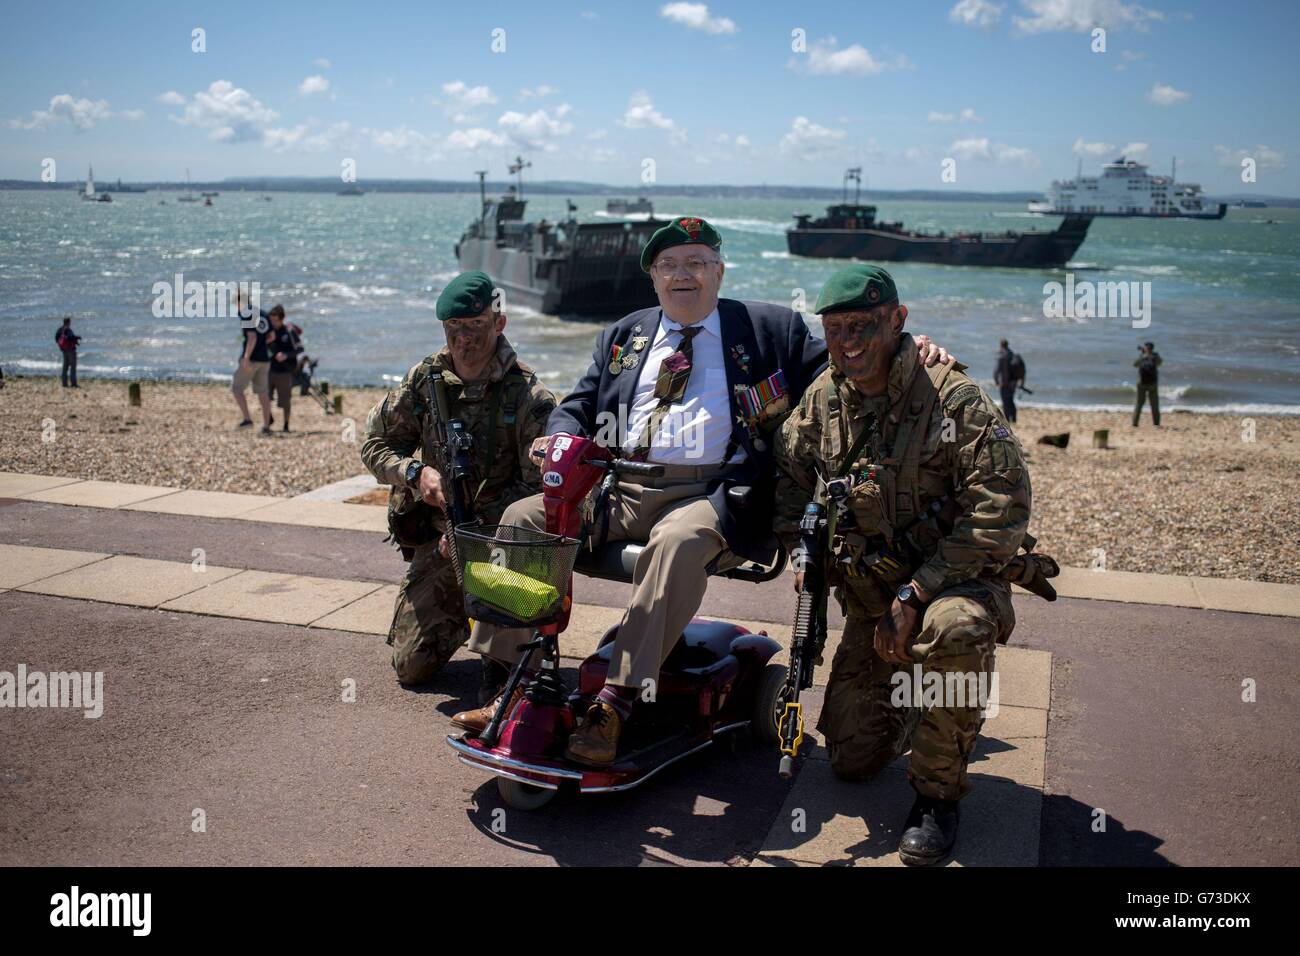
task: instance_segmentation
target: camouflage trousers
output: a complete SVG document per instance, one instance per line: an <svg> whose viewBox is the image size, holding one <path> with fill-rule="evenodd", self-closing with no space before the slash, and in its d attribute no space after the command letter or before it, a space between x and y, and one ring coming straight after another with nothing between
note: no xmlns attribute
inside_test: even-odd
<svg viewBox="0 0 1300 956"><path fill-rule="evenodd" d="M957 800L969 790L967 767L984 717L975 694L948 695L938 705L920 706L919 694L904 698L899 689L903 678L914 689L914 667L887 663L874 652L874 627L888 604L865 582L849 582L844 589L846 624L841 643L835 655L818 729L826 739L832 769L840 778L865 781L911 748L907 774L916 792L935 799ZM922 676L937 673L946 687L992 687L995 644L1005 642L1015 624L1009 590L1001 581L965 583L943 591L929 604L909 650Z"/></svg>
<svg viewBox="0 0 1300 956"><path fill-rule="evenodd" d="M439 556L436 542L417 548L398 593L387 643L393 646L392 664L401 685L416 685L428 682L469 638L469 632L463 597L451 560Z"/></svg>

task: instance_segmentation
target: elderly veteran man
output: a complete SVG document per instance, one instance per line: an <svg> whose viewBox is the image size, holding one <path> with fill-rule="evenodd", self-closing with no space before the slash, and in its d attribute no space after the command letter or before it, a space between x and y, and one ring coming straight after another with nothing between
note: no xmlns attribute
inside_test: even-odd
<svg viewBox="0 0 1300 956"><path fill-rule="evenodd" d="M476 514L491 524L498 521L507 504L540 491L540 476L528 453L555 406L554 396L516 354L503 333L508 322L491 279L481 271L462 273L448 284L437 300L436 313L445 333L447 345L412 368L397 389L370 411L360 457L379 481L390 484L390 528L410 566L398 594L387 642L394 647L392 664L402 685L427 683L470 636L463 601L443 537L448 531L443 478L433 464L427 438L431 433L428 375L440 371L446 384L451 417L460 419L473 438L471 488ZM486 697L494 694L504 675L485 670Z"/></svg>
<svg viewBox="0 0 1300 956"><path fill-rule="evenodd" d="M846 625L833 664L818 729L825 737L833 770L844 779L865 780L912 746L907 775L918 796L904 828L899 854L909 864L931 864L943 858L955 842L959 799L968 791L967 766L982 722L997 644L1006 642L1015 624L1008 579L1042 592L1038 571L1055 566L1041 555L1016 555L1023 545L1029 552L1030 480L1020 445L999 411L961 365L922 367L911 336L903 331L908 314L888 271L865 264L842 269L828 280L818 300L831 364L807 390L775 439L775 456L784 474L778 483L776 530L793 548L804 507L830 480L843 479L851 489L839 505L838 531L830 546L829 578L846 613ZM946 692L961 685L965 692L923 707L911 706L922 694L898 695L898 688L918 675L940 674Z"/></svg>
<svg viewBox="0 0 1300 956"><path fill-rule="evenodd" d="M622 455L666 466L664 478L622 484L610 503L608 539L646 541L634 570L632 599L616 636L607 683L570 738L566 756L592 767L613 762L622 728L637 696L658 679L661 665L702 602L709 572L736 566L744 559L771 561L777 544L771 532L772 432L825 364L825 344L811 335L801 315L778 305L718 298L725 271L717 230L699 217L680 217L652 234L641 254L641 267L651 274L660 306L631 313L598 336L591 368L550 418L546 431L591 437ZM476 624L470 647L499 662L514 663L524 632ZM540 495L507 508L504 523L544 528L544 511ZM494 712L492 706L454 716L456 725L480 732ZM728 487L747 484L754 490L742 516L727 496Z"/></svg>

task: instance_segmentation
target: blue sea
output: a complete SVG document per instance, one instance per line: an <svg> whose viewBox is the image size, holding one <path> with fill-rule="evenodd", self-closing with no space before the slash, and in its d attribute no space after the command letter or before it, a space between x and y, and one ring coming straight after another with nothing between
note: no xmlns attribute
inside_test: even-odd
<svg viewBox="0 0 1300 956"><path fill-rule="evenodd" d="M478 194L333 194L221 192L212 206L177 203L174 191L116 195L112 203L85 203L70 192L0 192L0 365L7 374L58 374L54 329L66 315L83 338L79 369L84 376L229 381L239 346L233 319L154 317L154 285L180 274L188 281L258 281L264 309L279 301L304 330L309 353L320 359L318 376L344 385L389 384L444 341L433 308L438 291L457 272L452 246L478 208ZM1136 346L1152 339L1162 356L1162 406L1210 411L1300 414L1300 209L1232 209L1224 221L1095 220L1075 260L1062 270L980 269L917 264L890 265L909 310L908 330L928 333L967 363L980 381L989 382L1000 337L1026 358L1031 404L1120 409L1132 403ZM783 237L795 211L821 213L822 200L659 198L656 213L701 215L719 227L727 266L723 295L790 304L802 289L809 304L838 263L790 257ZM510 307L507 335L557 392L568 390L589 362L597 326ZM880 218L931 231L1052 229L1060 219L1033 215L1017 204L882 200L877 201ZM1045 317L1045 283L1066 281L1068 271L1076 282L1150 282L1150 327L1134 328L1131 319ZM579 218L602 221L606 196L530 197L530 216L562 219L566 197L579 206Z"/></svg>

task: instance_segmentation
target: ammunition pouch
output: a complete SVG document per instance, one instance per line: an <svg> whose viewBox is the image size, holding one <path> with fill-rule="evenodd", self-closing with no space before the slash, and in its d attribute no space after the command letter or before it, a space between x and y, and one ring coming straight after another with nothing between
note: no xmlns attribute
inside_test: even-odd
<svg viewBox="0 0 1300 956"><path fill-rule="evenodd" d="M902 548L892 544L882 535L869 535L854 531L850 531L837 536L831 547L835 557L833 565L839 579L872 576L878 578L891 588L908 581L919 563Z"/></svg>
<svg viewBox="0 0 1300 956"><path fill-rule="evenodd" d="M405 557L407 549L411 549L437 541L442 534L441 525L445 524L441 512L415 496L414 492L406 486L391 486L387 513L390 539L401 548Z"/></svg>

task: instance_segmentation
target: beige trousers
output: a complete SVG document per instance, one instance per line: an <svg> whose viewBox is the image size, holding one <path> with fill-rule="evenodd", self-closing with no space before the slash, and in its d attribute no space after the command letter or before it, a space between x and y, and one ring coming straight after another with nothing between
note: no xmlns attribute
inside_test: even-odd
<svg viewBox="0 0 1300 956"><path fill-rule="evenodd" d="M704 495L706 484L698 481L641 485L624 480L610 497L608 541L627 540L647 542L635 565L632 600L616 636L607 683L640 691L648 680L658 681L660 667L699 608L707 588L707 567L717 559L722 570L743 562L727 551L716 510ZM520 657L517 647L531 638L531 631L474 622L469 649L511 665ZM500 523L546 530L542 495L519 500L506 509Z"/></svg>

